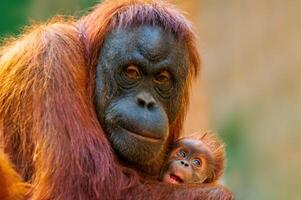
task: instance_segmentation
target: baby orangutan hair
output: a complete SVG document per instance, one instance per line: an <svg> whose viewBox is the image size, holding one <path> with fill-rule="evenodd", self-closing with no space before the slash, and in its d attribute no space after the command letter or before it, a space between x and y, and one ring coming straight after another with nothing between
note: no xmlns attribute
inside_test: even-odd
<svg viewBox="0 0 301 200"><path fill-rule="evenodd" d="M194 134L190 136L181 138L177 140L163 167L161 171L160 178L163 182L171 183L175 184L184 183L216 183L220 177L223 173L224 167L224 146L217 137L216 135L211 132L207 131L201 131L201 132Z"/></svg>

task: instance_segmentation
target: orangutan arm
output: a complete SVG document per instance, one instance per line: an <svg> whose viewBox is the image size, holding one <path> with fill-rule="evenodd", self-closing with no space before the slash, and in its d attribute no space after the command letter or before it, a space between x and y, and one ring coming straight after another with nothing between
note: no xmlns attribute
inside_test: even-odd
<svg viewBox="0 0 301 200"><path fill-rule="evenodd" d="M191 200L234 200L235 198L233 193L225 187L216 183L212 184L181 184L177 185L154 181L146 181L142 179L139 180L138 183L134 180L132 186L127 188L121 193L121 197L125 199L130 199L134 197L137 199L145 199L158 200L165 199L176 200L180 200L184 199ZM136 176L135 175L129 176L130 179ZM127 172L124 174L128 174L131 172ZM127 169L126 171L132 171Z"/></svg>

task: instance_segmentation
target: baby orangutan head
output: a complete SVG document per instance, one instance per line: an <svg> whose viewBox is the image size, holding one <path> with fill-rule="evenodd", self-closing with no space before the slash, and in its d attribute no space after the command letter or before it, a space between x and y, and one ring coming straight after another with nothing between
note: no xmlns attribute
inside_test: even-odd
<svg viewBox="0 0 301 200"><path fill-rule="evenodd" d="M223 173L224 165L224 149L223 144L220 143L218 139L214 134L207 132L195 134L191 136L179 139L176 143L162 169L160 178L163 182L175 184L184 183L212 183L216 182Z"/></svg>

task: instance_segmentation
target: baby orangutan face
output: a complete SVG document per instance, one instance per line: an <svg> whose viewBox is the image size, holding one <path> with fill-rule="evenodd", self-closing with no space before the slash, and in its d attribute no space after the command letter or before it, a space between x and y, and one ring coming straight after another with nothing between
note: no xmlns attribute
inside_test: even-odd
<svg viewBox="0 0 301 200"><path fill-rule="evenodd" d="M176 143L175 147L171 152L161 172L161 179L163 182L175 184L186 183L203 183L206 179L210 177L211 171L209 166L213 159L210 151L202 141L189 138L185 139L185 138L180 140Z"/></svg>

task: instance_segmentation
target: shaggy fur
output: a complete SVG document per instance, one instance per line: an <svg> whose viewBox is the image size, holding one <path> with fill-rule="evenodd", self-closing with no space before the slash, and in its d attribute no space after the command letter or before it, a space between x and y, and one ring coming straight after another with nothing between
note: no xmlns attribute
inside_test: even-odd
<svg viewBox="0 0 301 200"><path fill-rule="evenodd" d="M24 183L19 175L12 167L12 164L8 162L8 160L5 155L1 152L0 153L0 164L1 162L0 169L0 199L3 200L22 200L26 194L31 189L30 184L28 184Z"/></svg>
<svg viewBox="0 0 301 200"><path fill-rule="evenodd" d="M119 164L97 118L93 102L95 82L95 69L99 53L106 36L113 28L144 24L152 24L161 26L167 31L173 32L178 40L185 41L189 49L191 66L181 113L171 128L171 142L179 137L188 103L188 90L191 79L199 70L199 58L195 46L194 36L188 23L178 11L168 4L160 1L144 0L108 0L96 7L91 13L77 21L72 20L66 21L59 19L44 25L31 26L20 38L7 42L0 52L0 122L3 133L1 137L4 152L10 156L12 162L25 181L32 183L32 188L27 195L33 200L60 200L141 199L195 199L232 199L232 194L221 186L212 185L194 186L181 186L177 187L142 178L134 171ZM11 183L0 182L0 188L7 187L10 192L9 187L19 181L5 177L12 169L4 155L0 156L6 162L0 162L1 169L0 173L3 178Z"/></svg>

